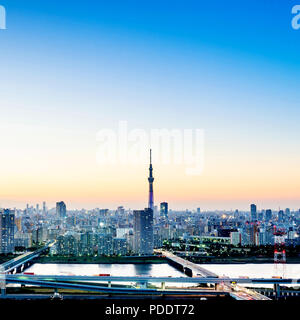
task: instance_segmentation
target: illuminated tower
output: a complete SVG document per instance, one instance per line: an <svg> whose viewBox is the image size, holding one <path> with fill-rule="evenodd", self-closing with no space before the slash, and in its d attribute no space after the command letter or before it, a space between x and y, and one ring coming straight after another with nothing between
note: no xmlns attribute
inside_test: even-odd
<svg viewBox="0 0 300 320"><path fill-rule="evenodd" d="M154 209L154 205L153 188L153 184L154 180L153 175L152 158L152 151L150 148L150 159L149 176L148 180L149 182L149 199L148 208L152 209L152 210Z"/></svg>

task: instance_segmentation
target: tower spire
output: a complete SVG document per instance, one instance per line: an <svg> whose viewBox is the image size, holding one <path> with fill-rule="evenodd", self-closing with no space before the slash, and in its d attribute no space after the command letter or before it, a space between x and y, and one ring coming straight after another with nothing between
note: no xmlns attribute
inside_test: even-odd
<svg viewBox="0 0 300 320"><path fill-rule="evenodd" d="M148 179L149 185L149 198L148 207L153 210L154 208L154 203L153 188L153 184L154 180L153 175L152 158L152 149L150 149L150 158L149 175Z"/></svg>

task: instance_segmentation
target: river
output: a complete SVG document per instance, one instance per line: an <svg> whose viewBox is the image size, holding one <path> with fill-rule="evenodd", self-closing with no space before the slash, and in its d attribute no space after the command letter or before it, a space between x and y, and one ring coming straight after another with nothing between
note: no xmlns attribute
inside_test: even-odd
<svg viewBox="0 0 300 320"><path fill-rule="evenodd" d="M139 276L166 277L170 276L175 277L180 277L185 276L184 274L168 264L100 264L41 264L37 263L26 269L25 273L26 272L33 273L39 275L86 275L91 276L101 274L109 274L112 276Z"/></svg>
<svg viewBox="0 0 300 320"><path fill-rule="evenodd" d="M219 276L238 277L243 276L241 277L258 278L270 278L274 276L278 276L288 278L300 278L300 264L276 264L278 265L270 264L204 264L200 265L207 269L219 275Z"/></svg>
<svg viewBox="0 0 300 320"><path fill-rule="evenodd" d="M174 277L185 277L186 275L179 271L169 264L44 264L36 263L26 270L25 272L33 273L39 275L88 275L90 276L102 274L109 274L112 276L131 276ZM274 276L278 276L288 278L300 278L300 264L288 264L275 266L274 264L203 264L201 266L221 276L235 277L264 278L270 278ZM269 285L252 285L258 287L273 287Z"/></svg>
<svg viewBox="0 0 300 320"><path fill-rule="evenodd" d="M32 272L39 275L88 275L109 274L113 276L143 276L161 277L165 276L180 277L185 275L169 264L43 264L37 263L26 269L26 272ZM275 266L274 264L201 264L201 266L221 276L238 277L240 276L254 278L270 278L273 276L280 276L290 278L300 278L300 264L288 264Z"/></svg>

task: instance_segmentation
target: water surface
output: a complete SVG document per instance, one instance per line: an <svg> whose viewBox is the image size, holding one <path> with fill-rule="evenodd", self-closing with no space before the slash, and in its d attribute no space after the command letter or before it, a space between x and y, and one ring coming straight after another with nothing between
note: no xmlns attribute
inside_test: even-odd
<svg viewBox="0 0 300 320"><path fill-rule="evenodd" d="M37 263L26 269L25 273L26 272L32 272L38 275L85 275L90 276L102 274L109 274L112 276L141 276L164 277L172 276L173 277L180 277L185 276L184 274L168 264L43 264Z"/></svg>

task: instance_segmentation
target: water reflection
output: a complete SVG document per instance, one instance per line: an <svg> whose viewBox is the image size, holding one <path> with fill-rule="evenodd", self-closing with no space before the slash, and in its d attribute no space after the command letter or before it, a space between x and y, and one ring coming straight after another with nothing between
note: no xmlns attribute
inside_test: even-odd
<svg viewBox="0 0 300 320"><path fill-rule="evenodd" d="M151 275L152 273L152 264L144 264L146 265L140 264L136 264L134 265L135 275L139 275L144 276Z"/></svg>
<svg viewBox="0 0 300 320"><path fill-rule="evenodd" d="M203 267L221 276L225 275L226 276L233 277L246 276L252 278L270 278L273 276L280 276L286 278L300 278L300 264L286 264L282 265L268 264L204 264Z"/></svg>
<svg viewBox="0 0 300 320"><path fill-rule="evenodd" d="M170 276L175 277L184 277L184 274L168 264L42 264L36 263L26 270L26 272L33 273L39 275L86 275L90 276L102 274L109 274L112 276L139 276L166 277Z"/></svg>

